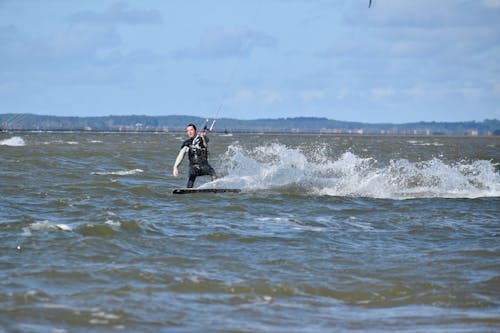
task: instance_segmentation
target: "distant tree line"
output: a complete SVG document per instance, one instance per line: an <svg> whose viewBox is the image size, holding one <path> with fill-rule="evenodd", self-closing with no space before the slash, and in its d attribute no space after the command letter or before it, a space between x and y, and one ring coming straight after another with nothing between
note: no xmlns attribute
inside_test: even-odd
<svg viewBox="0 0 500 333"><path fill-rule="evenodd" d="M297 117L291 118L245 120L223 118L216 121L216 130L221 132L225 131L234 132L290 132L313 133L342 133L365 134L454 135L500 135L500 121L496 119L487 119L481 122L423 122L399 124L381 123L377 124L340 121L325 118L311 117ZM0 114L0 130L39 130L44 131L48 130L55 131L59 130L76 131L131 131L135 132L148 131L182 131L188 123L193 123L202 127L206 119L199 117L177 115L163 116L148 116L140 115L118 116L82 117L49 116L29 114Z"/></svg>

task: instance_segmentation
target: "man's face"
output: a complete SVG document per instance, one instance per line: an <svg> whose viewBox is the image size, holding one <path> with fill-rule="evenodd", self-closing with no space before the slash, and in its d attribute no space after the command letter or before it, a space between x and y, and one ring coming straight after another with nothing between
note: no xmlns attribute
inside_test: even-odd
<svg viewBox="0 0 500 333"><path fill-rule="evenodd" d="M186 135L191 139L195 137L196 135L196 131L192 126L188 126L186 129Z"/></svg>

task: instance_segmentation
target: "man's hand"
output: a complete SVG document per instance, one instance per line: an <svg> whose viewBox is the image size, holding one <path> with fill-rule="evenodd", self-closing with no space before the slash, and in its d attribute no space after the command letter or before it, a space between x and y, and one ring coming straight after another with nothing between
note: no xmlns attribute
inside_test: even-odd
<svg viewBox="0 0 500 333"><path fill-rule="evenodd" d="M199 135L203 138L205 138L211 131L210 129L206 129Z"/></svg>
<svg viewBox="0 0 500 333"><path fill-rule="evenodd" d="M172 173L174 177L177 177L179 173L178 168L176 167L174 167Z"/></svg>

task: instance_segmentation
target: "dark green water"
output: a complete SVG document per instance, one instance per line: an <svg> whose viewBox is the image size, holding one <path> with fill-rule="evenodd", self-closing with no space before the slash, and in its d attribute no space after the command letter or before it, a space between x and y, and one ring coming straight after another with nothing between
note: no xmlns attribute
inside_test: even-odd
<svg viewBox="0 0 500 333"><path fill-rule="evenodd" d="M171 177L171 168L183 138L176 134L35 133L0 133L0 332L335 332L496 332L500 330L500 154L498 138L390 137L291 135L258 135L212 136L210 161L222 177L211 184L201 177L196 186L241 188L241 194L171 195L172 188L186 186L186 161L182 166L182 178Z"/></svg>

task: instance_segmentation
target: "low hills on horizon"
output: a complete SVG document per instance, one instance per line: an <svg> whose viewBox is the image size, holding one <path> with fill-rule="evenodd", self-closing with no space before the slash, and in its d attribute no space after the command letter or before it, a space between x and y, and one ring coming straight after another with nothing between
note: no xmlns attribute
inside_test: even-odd
<svg viewBox="0 0 500 333"><path fill-rule="evenodd" d="M481 122L472 121L466 122L417 122L400 124L382 123L368 123L341 121L317 117L296 117L288 118L244 120L227 118L216 119L215 130L219 132L272 132L295 133L327 133L350 134L395 134L418 135L500 135L500 121L496 119L487 119ZM133 115L114 115L94 117L76 117L37 115L25 113L21 114L8 113L0 115L0 130L8 130L73 131L105 131L128 132L155 132L183 131L186 125L190 123L203 127L205 119L201 117L177 115L159 116Z"/></svg>

